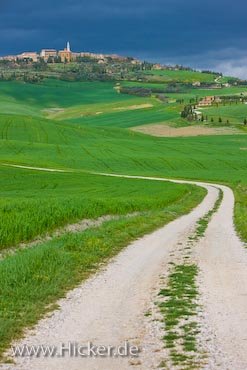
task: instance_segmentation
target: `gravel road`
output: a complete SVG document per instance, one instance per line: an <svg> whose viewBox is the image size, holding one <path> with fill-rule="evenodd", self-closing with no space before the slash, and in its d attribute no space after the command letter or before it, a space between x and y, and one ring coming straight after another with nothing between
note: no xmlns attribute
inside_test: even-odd
<svg viewBox="0 0 247 370"><path fill-rule="evenodd" d="M163 271L168 268L171 254L181 241L189 237L194 230L197 221L213 208L219 192L217 188L221 188L224 193L222 204L210 222L205 237L196 246L194 256L200 269L199 288L204 306L203 329L205 333L205 338L209 336L211 340L207 343L208 361L207 369L216 369L247 370L247 256L242 244L236 235L233 224L234 197L232 191L225 186L202 183L195 183L206 188L208 193L203 202L189 214L181 217L149 235L131 244L94 276L69 293L66 298L58 302L60 308L50 316L40 321L33 331L29 331L24 339L14 345L38 345L42 344L58 346L62 343L74 342L85 344L91 341L94 345L122 345L126 339L132 345L142 346L142 339L147 336L143 323L145 313L150 305L153 290L157 285ZM2 369L49 370L99 370L152 369L144 359L116 358L92 358L66 357L42 358L16 358L16 365L4 365ZM164 181L164 179L146 178L147 180ZM174 181L181 183L194 183L196 182ZM148 346L141 350L147 353Z"/></svg>

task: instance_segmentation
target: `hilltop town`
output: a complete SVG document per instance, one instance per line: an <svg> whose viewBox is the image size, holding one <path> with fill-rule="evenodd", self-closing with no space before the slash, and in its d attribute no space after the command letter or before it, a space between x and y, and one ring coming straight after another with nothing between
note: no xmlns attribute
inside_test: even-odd
<svg viewBox="0 0 247 370"><path fill-rule="evenodd" d="M179 70L186 71L194 71L194 69L180 65L169 65L158 63L154 63L140 60L131 56L123 56L116 54L109 54L89 52L84 51L80 52L75 52L71 50L70 42L68 41L65 48L61 50L57 50L52 48L43 49L39 52L35 51L26 51L16 55L12 55L0 56L0 64L11 65L10 63L23 63L28 64L42 62L49 63L72 63L88 61L104 65L112 62L119 63L127 63L137 67L135 69L160 71L164 70L179 71ZM216 74L220 79L221 73L212 72L208 71L203 72ZM195 80L194 86L200 87L200 82Z"/></svg>
<svg viewBox="0 0 247 370"><path fill-rule="evenodd" d="M121 93L140 96L151 96L154 92L161 100L166 101L166 94L183 92L183 90L189 88L193 90L204 89L218 90L224 87L226 88L237 85L246 85L247 82L236 78L224 78L221 73L207 70L203 71L198 71L192 68L179 65L168 65L146 61L142 61L134 57L115 54L108 54L89 52L84 51L78 52L74 52L71 48L70 42L67 42L65 47L61 50L43 48L40 52L34 51L26 51L16 55L8 55L0 57L0 81L5 81L18 80L33 83L38 83L46 78L51 78L60 79L66 81L122 81L126 80L139 83L144 82L157 84L164 83L161 89L152 89L141 86L127 86L121 87ZM206 99L201 101L201 106L205 106L212 105L212 101Z"/></svg>
<svg viewBox="0 0 247 370"><path fill-rule="evenodd" d="M49 49L42 49L39 53L35 51L26 52L16 55L8 55L0 57L0 60L5 61L15 61L22 60L34 62L38 62L40 60L50 63L59 63L59 62L63 63L67 62L67 63L79 60L82 58L89 58L97 60L99 64L104 64L108 58L109 59L121 62L129 61L127 60L131 59L131 64L141 64L141 61L134 58L125 57L115 54L107 54L87 52L72 52L69 41L66 46L63 50Z"/></svg>

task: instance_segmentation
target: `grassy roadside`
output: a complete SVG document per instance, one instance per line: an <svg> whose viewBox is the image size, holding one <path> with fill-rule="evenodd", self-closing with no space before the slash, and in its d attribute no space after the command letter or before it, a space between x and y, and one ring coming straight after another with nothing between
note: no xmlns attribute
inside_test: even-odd
<svg viewBox="0 0 247 370"><path fill-rule="evenodd" d="M238 234L245 243L247 243L247 229L246 225L247 215L247 186L244 184L239 183L234 189L233 188L235 197L234 217L234 221L236 228Z"/></svg>
<svg viewBox="0 0 247 370"><path fill-rule="evenodd" d="M13 340L22 336L24 328L33 326L47 311L53 309L57 300L64 296L66 292L74 287L95 271L101 263L105 262L134 240L175 219L181 215L187 213L199 203L205 195L205 189L191 187L191 192L184 197L179 203L171 204L161 210L151 211L130 219L125 218L104 223L101 227L76 234L69 234L56 238L51 241L27 250L18 251L15 255L5 258L0 265L0 278L1 282L0 291L0 355L5 351Z"/></svg>
<svg viewBox="0 0 247 370"><path fill-rule="evenodd" d="M60 227L86 219L93 219L106 215L124 215L135 212L162 209L168 205L180 200L190 191L190 187L175 184L141 180L116 178L110 178L82 173L50 173L3 167L1 171L0 182L1 193L0 204L0 250L10 247L18 246L19 243L26 243L55 230Z"/></svg>

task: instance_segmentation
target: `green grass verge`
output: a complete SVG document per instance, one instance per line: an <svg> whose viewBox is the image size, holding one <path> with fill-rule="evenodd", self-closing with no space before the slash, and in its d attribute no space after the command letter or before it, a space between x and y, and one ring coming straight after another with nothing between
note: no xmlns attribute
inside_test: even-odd
<svg viewBox="0 0 247 370"><path fill-rule="evenodd" d="M191 192L191 187L187 185L179 185L171 183L119 178L112 178L80 173L56 173L33 171L23 169L3 167L1 171L0 184L1 189L0 208L0 249L15 246L21 242L27 242L36 237L52 231L69 223L73 223L83 219L95 219L104 215L125 215L129 213L151 210L160 210L173 203L178 202Z"/></svg>
<svg viewBox="0 0 247 370"><path fill-rule="evenodd" d="M151 211L139 216L104 223L101 227L76 234L67 234L32 248L18 251L14 255L6 257L0 264L0 354L4 352L12 340L20 337L26 327L32 327L47 311L52 309L57 299L63 297L66 292L74 287L96 270L98 265L115 255L132 241L141 236L152 231L157 228L188 212L200 202L205 194L205 190L194 187L192 192L184 196L183 200L174 204L170 204L162 210L156 211Z"/></svg>
<svg viewBox="0 0 247 370"><path fill-rule="evenodd" d="M234 189L235 199L234 220L235 221L236 229L238 233L241 237L243 241L247 243L247 186L244 184L240 184Z"/></svg>

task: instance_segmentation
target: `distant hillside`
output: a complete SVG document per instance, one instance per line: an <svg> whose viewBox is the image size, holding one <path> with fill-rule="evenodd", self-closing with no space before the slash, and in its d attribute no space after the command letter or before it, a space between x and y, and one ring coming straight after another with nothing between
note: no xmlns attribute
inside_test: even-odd
<svg viewBox="0 0 247 370"><path fill-rule="evenodd" d="M232 84L247 84L247 81L242 81L236 78L224 78L221 73L210 71L196 71L191 68L182 66L171 66L156 64L144 61L139 61L130 57L126 57L114 59L109 57L102 59L91 57L80 57L75 61L62 63L61 60L43 60L42 58L34 61L30 58L11 60L6 59L0 60L0 80L8 81L15 80L21 80L31 83L38 83L45 78L53 78L68 81L121 81L126 80L133 81L157 83L164 82L178 82L199 84L200 83L208 84L228 82Z"/></svg>

